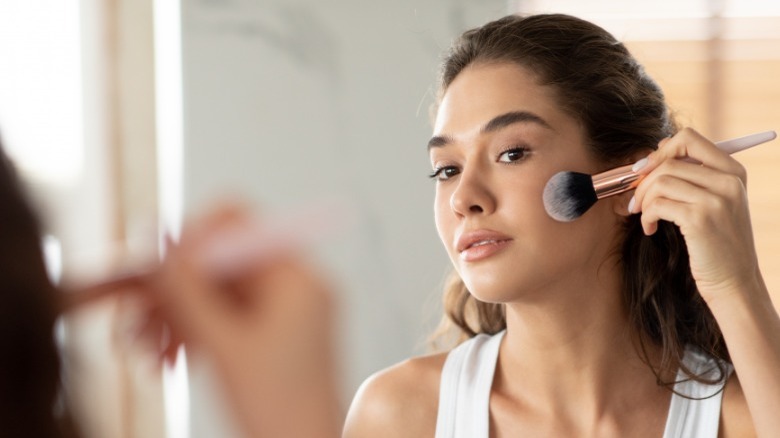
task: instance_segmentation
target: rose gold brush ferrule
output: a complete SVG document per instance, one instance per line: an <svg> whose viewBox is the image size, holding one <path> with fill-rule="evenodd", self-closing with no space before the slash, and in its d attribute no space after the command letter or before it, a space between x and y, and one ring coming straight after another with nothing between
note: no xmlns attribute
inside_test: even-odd
<svg viewBox="0 0 780 438"><path fill-rule="evenodd" d="M597 174L592 176L593 185L595 190L597 199L600 199L628 191L634 189L639 183L641 176L632 171L632 165L626 165L614 169Z"/></svg>

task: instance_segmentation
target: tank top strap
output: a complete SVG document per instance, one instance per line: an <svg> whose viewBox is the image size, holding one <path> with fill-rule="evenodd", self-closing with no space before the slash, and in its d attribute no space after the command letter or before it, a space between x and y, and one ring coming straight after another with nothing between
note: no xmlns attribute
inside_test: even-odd
<svg viewBox="0 0 780 438"><path fill-rule="evenodd" d="M664 434L664 438L717 438L720 419L723 390L726 381L733 370L732 366L727 363L721 363L719 368L719 362L695 348L689 346L686 350L683 360L684 364L694 373L720 382L713 385L698 382L692 379L681 369L677 375L677 382L674 388L676 392L672 396ZM721 370L725 370L725 375L721 374Z"/></svg>
<svg viewBox="0 0 780 438"><path fill-rule="evenodd" d="M489 400L500 344L505 332L503 331L495 335L480 334L458 346L449 353L442 369L440 384L438 413L435 438L489 438Z"/></svg>

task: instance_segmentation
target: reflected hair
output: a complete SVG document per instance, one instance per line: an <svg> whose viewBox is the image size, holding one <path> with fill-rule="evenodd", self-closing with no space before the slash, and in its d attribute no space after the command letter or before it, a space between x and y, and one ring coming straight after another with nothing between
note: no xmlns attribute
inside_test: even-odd
<svg viewBox="0 0 780 438"><path fill-rule="evenodd" d="M452 46L443 61L440 75L439 102L454 79L468 66L513 63L531 71L539 85L550 87L559 107L582 125L589 153L606 166L622 165L641 152L656 149L659 141L676 133L678 129L671 116L660 88L621 42L599 26L575 17L559 14L508 16L465 32ZM630 215L624 222L624 238L617 249L623 274L622 283L623 303L637 339L636 348L638 354L653 372L659 384L672 389L675 382L661 377L678 367L691 378L703 383L714 384L724 381L730 357L723 336L710 310L699 294L691 273L685 241L677 226L661 220L657 232L651 236L644 235L639 215ZM504 304L481 302L469 292L457 273L452 272L444 291L444 318L434 337L434 342L453 338L457 344L480 333L495 334L506 328ZM685 367L682 358L686 347L695 347L716 360L718 371L715 378L698 375ZM647 350L648 344L661 347L660 363L652 363Z"/></svg>
<svg viewBox="0 0 780 438"><path fill-rule="evenodd" d="M65 407L59 400L61 365L54 338L54 327L59 308L58 291L49 279L44 262L39 222L24 193L11 162L6 156L0 143L0 230L0 339L0 432L3 436L76 437L78 433Z"/></svg>

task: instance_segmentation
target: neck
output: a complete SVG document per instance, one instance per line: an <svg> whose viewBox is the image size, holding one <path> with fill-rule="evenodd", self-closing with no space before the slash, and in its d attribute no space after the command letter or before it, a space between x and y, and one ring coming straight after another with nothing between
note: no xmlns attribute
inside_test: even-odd
<svg viewBox="0 0 780 438"><path fill-rule="evenodd" d="M655 394L658 390L654 376L636 350L635 336L622 302L620 274L617 268L612 272L600 271L597 279L571 278L564 284L554 285L539 294L532 294L537 300L506 304L507 333L501 348L496 376L497 390L533 401L535 406L561 414L578 411L577 415L591 415L597 417L613 407L624 406L643 391ZM585 406L594 411L588 413L582 412ZM651 361L657 352L650 349ZM582 285L593 285L590 289Z"/></svg>

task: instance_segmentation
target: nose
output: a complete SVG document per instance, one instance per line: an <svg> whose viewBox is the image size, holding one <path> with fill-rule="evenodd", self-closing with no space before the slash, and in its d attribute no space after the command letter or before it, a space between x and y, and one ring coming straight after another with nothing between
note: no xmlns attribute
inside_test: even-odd
<svg viewBox="0 0 780 438"><path fill-rule="evenodd" d="M486 214L492 213L495 210L496 200L490 190L484 175L481 174L478 169L472 169L461 171L458 180L458 184L450 198L450 205L453 211L459 216L464 217L473 215Z"/></svg>

